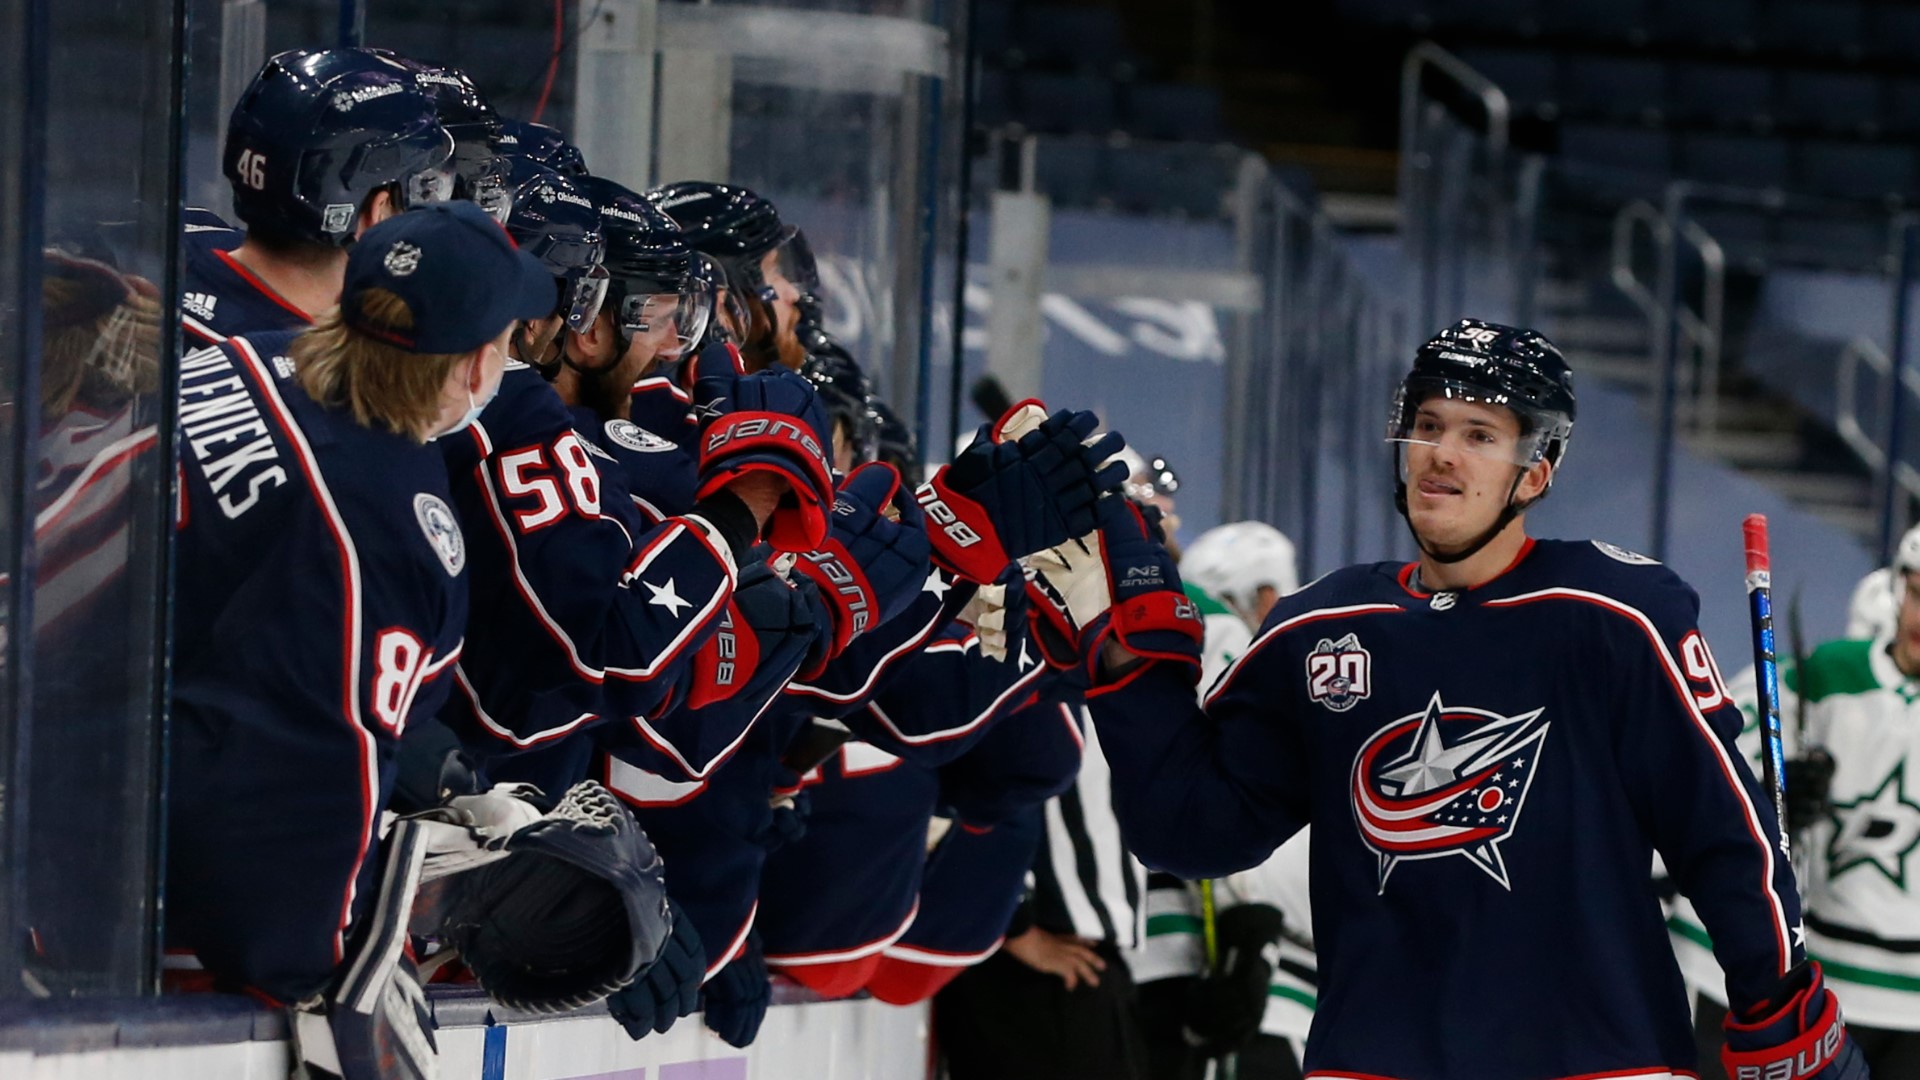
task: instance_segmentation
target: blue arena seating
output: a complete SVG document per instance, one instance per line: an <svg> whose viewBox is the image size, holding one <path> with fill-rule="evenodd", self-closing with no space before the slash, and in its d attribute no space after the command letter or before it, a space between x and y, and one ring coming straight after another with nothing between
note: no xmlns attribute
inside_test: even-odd
<svg viewBox="0 0 1920 1080"><path fill-rule="evenodd" d="M1773 72L1765 68L1724 64L1678 64L1673 69L1669 115L1678 120L1729 127L1764 127L1770 122L1773 105Z"/></svg>
<svg viewBox="0 0 1920 1080"><path fill-rule="evenodd" d="M1810 141L1798 143L1795 188L1815 194L1867 198L1904 195L1913 191L1915 186L1914 150L1906 144L1853 142L1830 140Z"/></svg>
<svg viewBox="0 0 1920 1080"><path fill-rule="evenodd" d="M1117 127L1117 108L1114 85L1111 80L1097 76L1025 72L1018 79L1017 117L1031 129L1044 132L1076 132L1105 133Z"/></svg>
<svg viewBox="0 0 1920 1080"><path fill-rule="evenodd" d="M1634 120L1657 119L1666 112L1668 92L1666 67L1660 61L1642 57L1599 55L1576 55L1566 60L1561 105L1571 114Z"/></svg>
<svg viewBox="0 0 1920 1080"><path fill-rule="evenodd" d="M1790 70L1782 73L1777 116L1784 124L1848 135L1873 135L1883 122L1880 83L1873 75L1851 72Z"/></svg>
<svg viewBox="0 0 1920 1080"><path fill-rule="evenodd" d="M1681 137L1678 171L1688 179L1753 188L1785 188L1789 177L1789 145L1785 140L1761 136L1727 134L1716 132L1691 132Z"/></svg>

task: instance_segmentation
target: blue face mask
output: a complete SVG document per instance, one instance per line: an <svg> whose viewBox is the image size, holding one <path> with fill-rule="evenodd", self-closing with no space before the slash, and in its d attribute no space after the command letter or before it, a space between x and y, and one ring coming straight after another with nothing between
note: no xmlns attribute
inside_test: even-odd
<svg viewBox="0 0 1920 1080"><path fill-rule="evenodd" d="M485 409L497 395L504 379L496 380L494 386L483 399L475 399L469 389L469 409L455 425L428 440L432 441L452 435L465 430L474 424Z"/></svg>

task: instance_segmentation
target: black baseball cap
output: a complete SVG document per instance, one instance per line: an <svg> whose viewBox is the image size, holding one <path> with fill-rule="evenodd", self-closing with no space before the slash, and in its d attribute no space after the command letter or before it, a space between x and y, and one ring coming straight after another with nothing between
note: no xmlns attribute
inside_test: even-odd
<svg viewBox="0 0 1920 1080"><path fill-rule="evenodd" d="M461 355L492 341L516 321L550 316L555 304L554 276L529 254L520 251L497 220L471 201L455 201L429 205L394 216L369 229L349 251L341 300L342 319L347 326L411 353ZM370 288L384 288L403 299L414 316L411 328L394 328L370 319L361 311L361 297Z"/></svg>

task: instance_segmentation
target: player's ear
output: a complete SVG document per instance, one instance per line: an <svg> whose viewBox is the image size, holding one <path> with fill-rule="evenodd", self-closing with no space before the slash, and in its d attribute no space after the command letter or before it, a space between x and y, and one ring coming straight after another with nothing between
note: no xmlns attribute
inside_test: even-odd
<svg viewBox="0 0 1920 1080"><path fill-rule="evenodd" d="M369 194L364 203L357 223L356 238L364 233L373 226L395 215L397 210L392 191L389 187L382 187Z"/></svg>
<svg viewBox="0 0 1920 1080"><path fill-rule="evenodd" d="M1524 504L1534 502L1547 491L1552 479L1553 465L1544 459L1528 467L1516 494L1516 500Z"/></svg>

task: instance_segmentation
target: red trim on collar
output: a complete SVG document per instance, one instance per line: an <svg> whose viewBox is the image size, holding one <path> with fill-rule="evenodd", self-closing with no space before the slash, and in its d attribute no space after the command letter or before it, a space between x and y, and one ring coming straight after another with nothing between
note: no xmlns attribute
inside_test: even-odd
<svg viewBox="0 0 1920 1080"><path fill-rule="evenodd" d="M1510 572L1528 557L1536 545L1536 539L1528 537L1514 559L1498 573L1487 580L1464 591L1481 588ZM1403 566L1396 576L1397 583L1414 598L1427 599L1434 594L1416 590L1411 584L1412 578L1419 565L1416 561Z"/></svg>
<svg viewBox="0 0 1920 1080"><path fill-rule="evenodd" d="M232 271L250 284L268 299L310 324L314 322L313 316L288 301L226 251L222 250L215 250L211 253L224 262Z"/></svg>

